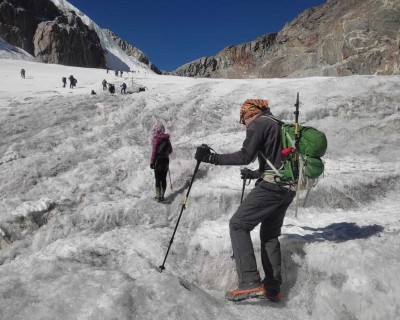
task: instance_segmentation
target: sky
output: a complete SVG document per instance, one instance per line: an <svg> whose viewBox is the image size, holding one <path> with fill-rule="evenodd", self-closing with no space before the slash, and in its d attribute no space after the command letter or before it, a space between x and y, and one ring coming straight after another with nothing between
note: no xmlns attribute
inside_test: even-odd
<svg viewBox="0 0 400 320"><path fill-rule="evenodd" d="M245 1L237 0L205 0L201 1L173 0L168 1L162 0L131 1L119 0L110 1L106 0L69 0L69 2L85 14L102 28L110 29L119 36L144 52L152 62L161 70L171 71L184 64L202 57L214 55L229 45L235 45L253 40L267 33L280 31L286 23L290 22L306 9L320 5L326 0L282 0L278 1L250 0Z"/></svg>
<svg viewBox="0 0 400 320"><path fill-rule="evenodd" d="M156 75L142 70L119 78L101 69L80 68L18 60L25 56L0 42L0 160L0 319L15 320L37 319L90 320L130 319L153 320L239 320L283 319L287 320L400 319L400 280L398 273L400 262L399 178L400 172L398 76L313 77L300 79L200 79ZM242 188L239 167L201 164L196 175L163 272L156 270L162 263L195 168L194 154L197 146L205 142L220 154L239 150L245 137L244 127L238 123L240 105L248 98L269 98L272 113L279 118L292 121L296 92L300 93L300 122L318 128L327 134L328 150L324 157L325 173L304 204L305 194L300 194L300 207L296 218L294 204L288 208L280 238L283 255L283 302L276 304L261 299L232 304L224 299L225 291L237 287L237 277L229 237L229 220L240 203ZM151 129L156 120L162 121L171 137L173 148L165 204L155 202L154 172L149 168L151 148ZM78 81L76 89L62 88L61 76L72 74ZM102 78L116 85L117 91L114 95L102 90ZM260 244L257 227L251 234L258 259ZM121 94L119 88L122 81L128 84L127 94ZM245 188L245 196L255 186L253 182ZM26 79L20 77L21 68L26 69ZM139 85L145 87L146 91L138 92Z"/></svg>

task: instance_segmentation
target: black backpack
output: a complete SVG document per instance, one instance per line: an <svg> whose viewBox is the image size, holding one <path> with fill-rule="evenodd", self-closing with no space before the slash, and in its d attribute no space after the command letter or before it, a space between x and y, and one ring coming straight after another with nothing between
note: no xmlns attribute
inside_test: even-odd
<svg viewBox="0 0 400 320"><path fill-rule="evenodd" d="M169 139L163 139L158 145L156 152L157 156L167 156L169 155L168 151L170 144L170 143Z"/></svg>

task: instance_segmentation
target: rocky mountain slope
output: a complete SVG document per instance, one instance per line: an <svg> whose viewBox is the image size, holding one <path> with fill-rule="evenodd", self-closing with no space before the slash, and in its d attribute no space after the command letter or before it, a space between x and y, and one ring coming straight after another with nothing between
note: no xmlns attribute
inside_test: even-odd
<svg viewBox="0 0 400 320"><path fill-rule="evenodd" d="M151 70L158 74L162 73L148 58L141 50L135 47L126 41L118 37L115 33L110 30L106 29L102 29L107 35L111 37L116 44L130 56L134 57L139 61L149 66Z"/></svg>
<svg viewBox="0 0 400 320"><path fill-rule="evenodd" d="M342 76L356 74L379 74L383 75L400 74L400 0L329 0L324 4L318 7L308 9L287 25L279 33L270 33L253 41L235 46L229 46L214 56L202 58L182 66L173 72L175 75L197 77L236 78L258 77L262 78L308 76Z"/></svg>
<svg viewBox="0 0 400 320"><path fill-rule="evenodd" d="M142 52L125 42L117 41L115 35L105 31L84 14L65 0L0 0L0 37L9 44L24 50L41 62L72 66L96 68L106 68L125 71L134 70L157 70ZM128 48L127 53L121 46Z"/></svg>
<svg viewBox="0 0 400 320"><path fill-rule="evenodd" d="M3 0L0 4L0 36L10 44L20 48L28 52L42 62L68 65L75 66L104 68L106 64L102 46L99 38L96 32L83 23L82 19L73 11L64 12L50 0Z"/></svg>

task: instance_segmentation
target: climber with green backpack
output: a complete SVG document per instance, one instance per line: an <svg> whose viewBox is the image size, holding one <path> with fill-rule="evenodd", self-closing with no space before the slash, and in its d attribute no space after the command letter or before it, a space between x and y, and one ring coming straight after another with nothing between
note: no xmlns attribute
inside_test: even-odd
<svg viewBox="0 0 400 320"><path fill-rule="evenodd" d="M281 126L282 148L282 164L280 168L275 167L261 151L262 156L268 164L270 169L264 171L264 179L272 179L279 183L289 185L297 191L306 190L308 195L309 190L316 185L317 179L324 171L324 164L321 158L325 153L327 149L327 140L324 133L312 127L306 126L301 126L298 121L299 109L299 94L297 94L297 99L295 105L296 109L295 113L296 117L295 124L285 123L272 116L265 115L275 121ZM297 198L295 210L295 215L297 218L298 200L299 192Z"/></svg>
<svg viewBox="0 0 400 320"><path fill-rule="evenodd" d="M318 159L321 154L313 155L302 154L306 129L300 127L298 123L298 114L295 126L285 124L273 116L270 110L268 100L254 99L247 99L240 108L240 122L246 126L246 137L240 150L229 154L218 154L205 145L198 146L195 156L197 161L219 165L246 165L258 158L259 170L241 169L241 179L257 179L255 186L244 199L230 220L229 226L233 255L235 260L238 278L238 289L227 291L225 297L229 300L238 301L250 298L266 298L277 303L284 298L280 290L282 282L281 269L281 253L279 239L286 211L296 195L297 185L304 170L309 165L308 161L313 162L312 158ZM258 271L250 233L260 222L261 260L265 276L262 280ZM308 174L315 178L318 174Z"/></svg>

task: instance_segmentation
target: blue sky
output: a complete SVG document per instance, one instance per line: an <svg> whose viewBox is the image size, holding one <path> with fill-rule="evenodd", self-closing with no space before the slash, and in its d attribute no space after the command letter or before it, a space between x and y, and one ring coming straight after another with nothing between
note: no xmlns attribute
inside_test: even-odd
<svg viewBox="0 0 400 320"><path fill-rule="evenodd" d="M200 1L176 0L67 0L73 5L88 16L101 27L110 29L120 37L141 50L146 54L152 63L162 70L171 71L184 64L199 58L216 54L225 47L251 41L260 36L272 32L279 32L286 23L291 21L306 9L326 2L326 0L282 0L278 1L258 0L204 0Z"/></svg>

